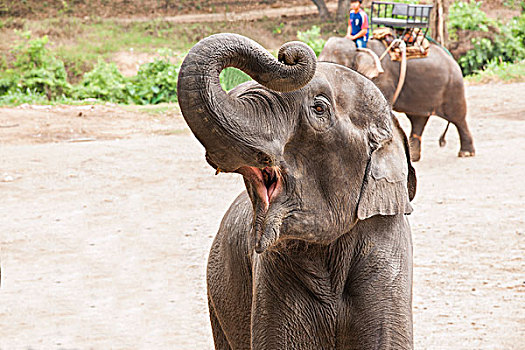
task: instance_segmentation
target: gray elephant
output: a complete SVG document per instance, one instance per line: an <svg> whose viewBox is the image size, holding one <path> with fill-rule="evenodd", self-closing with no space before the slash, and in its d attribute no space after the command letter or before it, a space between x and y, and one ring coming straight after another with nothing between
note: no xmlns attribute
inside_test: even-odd
<svg viewBox="0 0 525 350"><path fill-rule="evenodd" d="M415 196L416 178L409 157L407 140L384 97L372 82L348 68L330 63L317 63L314 52L303 43L293 42L282 46L277 60L262 47L249 39L235 34L218 34L204 39L191 49L180 69L178 85L179 104L185 120L206 151L206 160L219 172L234 172L243 175L246 189L232 204L223 219L209 255L207 274L209 310L216 349L411 349L413 345L411 300L412 270L412 247L410 230L406 215L411 212L410 200ZM241 69L255 80L240 85L227 94L221 87L219 77L220 70L231 66Z"/></svg>
<svg viewBox="0 0 525 350"><path fill-rule="evenodd" d="M431 115L437 115L454 124L457 128L461 144L458 156L467 157L475 155L474 143L466 121L466 103L462 73L456 61L437 45L431 44L428 56L424 58L411 59L407 60L406 76L404 84L400 94L393 106L393 110L405 113L410 120L412 127L410 139L411 157L413 161L419 161L421 154L421 139L424 128ZM379 40L370 40L368 44L368 50L358 49L353 41L345 38L332 37L327 42L319 56L319 60L341 64L361 73L373 81L383 93L387 100L391 101L397 86L400 74L400 63L391 60L388 54L379 62L378 57L385 51L385 47ZM440 145L444 145L444 133L440 140Z"/></svg>

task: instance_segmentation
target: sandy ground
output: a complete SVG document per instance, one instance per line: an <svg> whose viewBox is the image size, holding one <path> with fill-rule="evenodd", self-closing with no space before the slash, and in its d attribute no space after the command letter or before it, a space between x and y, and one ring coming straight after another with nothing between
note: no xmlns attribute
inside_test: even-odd
<svg viewBox="0 0 525 350"><path fill-rule="evenodd" d="M224 212L243 187L240 176L224 174L216 176L204 160L204 151L187 129L179 114L153 115L134 109L126 110L111 106L55 107L51 108L25 106L18 108L0 108L0 253L2 272L0 294L0 349L212 349L212 343L205 296L205 266L207 253ZM458 140L455 130L449 130L447 147L438 148L438 138L446 123L438 118L431 119L423 138L423 159L416 165L419 185L411 220L414 244L414 328L416 349L522 349L525 336L525 186L523 180L525 169L525 87L523 84L468 86L469 120L476 144L477 157L465 159L457 158Z"/></svg>

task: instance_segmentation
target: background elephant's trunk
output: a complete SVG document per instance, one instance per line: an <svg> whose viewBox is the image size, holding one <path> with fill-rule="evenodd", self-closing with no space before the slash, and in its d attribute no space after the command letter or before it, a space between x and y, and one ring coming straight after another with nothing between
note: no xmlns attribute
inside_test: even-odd
<svg viewBox="0 0 525 350"><path fill-rule="evenodd" d="M261 84L274 91L288 92L301 88L309 82L315 73L316 65L316 57L312 50L304 44L296 42L286 44L280 49L278 61L261 46L249 39L235 34L217 34L202 40L190 50L180 69L178 83L178 98L183 116L194 134L207 150L207 159L214 166L224 171L233 171L244 165L262 167L272 165L282 146L279 137L287 125L280 125L279 120L260 112L268 110L268 106L262 106L258 94L239 96L228 95L222 88L219 81L219 74L225 67L235 67L245 72ZM269 106L273 109L282 110L282 106Z"/></svg>

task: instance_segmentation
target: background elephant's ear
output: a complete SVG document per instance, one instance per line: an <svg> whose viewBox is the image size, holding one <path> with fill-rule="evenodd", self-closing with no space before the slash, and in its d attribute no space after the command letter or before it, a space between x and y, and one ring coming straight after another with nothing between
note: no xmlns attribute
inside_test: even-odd
<svg viewBox="0 0 525 350"><path fill-rule="evenodd" d="M355 65L355 70L367 77L368 79L372 79L378 76L379 74L384 73L384 69L383 69L378 57L372 50L364 48L358 48L357 51Z"/></svg>
<svg viewBox="0 0 525 350"><path fill-rule="evenodd" d="M394 116L394 127L392 131L392 137L384 141L373 151L366 169L364 181L362 187L357 209L357 215L360 220L366 219L375 215L385 215L408 214L412 212L412 207L409 203L415 194L416 182L415 172L410 162L406 137L397 120Z"/></svg>

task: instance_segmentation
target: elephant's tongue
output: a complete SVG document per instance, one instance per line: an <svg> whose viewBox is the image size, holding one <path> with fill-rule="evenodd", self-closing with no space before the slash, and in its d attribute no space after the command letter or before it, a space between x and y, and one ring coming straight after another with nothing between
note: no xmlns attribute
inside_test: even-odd
<svg viewBox="0 0 525 350"><path fill-rule="evenodd" d="M282 179L281 178L279 169L276 167L269 167L261 169L255 167L245 166L237 170L252 187L259 200L262 202L264 213L268 210L271 201L280 191Z"/></svg>
<svg viewBox="0 0 525 350"><path fill-rule="evenodd" d="M254 204L255 216L254 230L255 240L255 250L259 253L261 253L274 243L278 239L280 223L276 223L274 219L266 217L272 200L282 191L282 179L279 168L275 167L269 167L262 169L245 166L236 171L241 173L247 183L247 187L248 191L252 192L252 200Z"/></svg>

